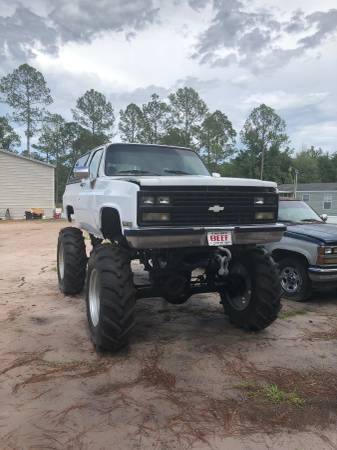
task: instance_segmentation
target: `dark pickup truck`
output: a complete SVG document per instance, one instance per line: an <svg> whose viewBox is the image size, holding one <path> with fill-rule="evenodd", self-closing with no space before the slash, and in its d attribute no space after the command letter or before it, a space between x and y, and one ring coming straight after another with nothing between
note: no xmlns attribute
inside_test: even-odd
<svg viewBox="0 0 337 450"><path fill-rule="evenodd" d="M337 285L337 225L326 224L327 216L320 216L303 201L287 199L280 199L279 206L278 221L287 225L287 230L281 240L266 246L268 250L279 265L283 297L297 301L304 301L310 297L313 288L332 287Z"/></svg>

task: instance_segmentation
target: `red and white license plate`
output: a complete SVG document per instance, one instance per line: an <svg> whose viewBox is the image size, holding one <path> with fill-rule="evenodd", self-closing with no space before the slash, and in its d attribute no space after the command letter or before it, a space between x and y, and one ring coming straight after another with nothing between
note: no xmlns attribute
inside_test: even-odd
<svg viewBox="0 0 337 450"><path fill-rule="evenodd" d="M211 246L221 246L232 245L232 235L231 231L217 231L215 232L208 232L207 235L208 245Z"/></svg>

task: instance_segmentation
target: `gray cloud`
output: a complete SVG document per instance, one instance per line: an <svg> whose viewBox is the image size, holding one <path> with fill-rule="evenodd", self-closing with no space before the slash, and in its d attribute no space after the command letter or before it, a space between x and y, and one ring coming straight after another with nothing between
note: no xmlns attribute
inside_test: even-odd
<svg viewBox="0 0 337 450"><path fill-rule="evenodd" d="M249 68L254 71L279 67L287 63L290 59L303 55L306 51L319 46L329 37L337 33L337 9L331 9L327 11L319 11L306 15L300 10L295 11L287 22L264 10L257 9L253 11L247 9L248 2L244 3L239 0L213 0L213 17L211 23L205 31L199 35L193 58L197 59L202 64L207 64L213 67L224 67L235 63ZM281 45L279 39L284 37L294 38L294 45L291 49ZM305 32L306 36L296 40L296 34Z"/></svg>
<svg viewBox="0 0 337 450"><path fill-rule="evenodd" d="M20 61L34 57L33 49L37 48L45 52L55 54L62 43L73 42L88 42L105 32L112 31L129 33L128 37L132 37L134 32L142 29L155 22L159 11L155 6L154 0L72 0L48 0L42 3L37 0L29 2L29 6L24 6L23 2L18 0L13 2L15 8L13 13L8 15L8 11L4 11L5 16L0 15L0 57Z"/></svg>
<svg viewBox="0 0 337 450"><path fill-rule="evenodd" d="M319 46L320 44L330 36L337 32L337 9L330 9L329 11L323 12L316 12L307 16L306 18L308 23L316 26L317 31L309 36L302 39L298 42L305 48L311 48Z"/></svg>
<svg viewBox="0 0 337 450"><path fill-rule="evenodd" d="M152 0L95 0L73 0L70 2L67 0L55 1L55 6L48 17L55 25L61 36L64 41L89 41L94 37L106 31L122 31L130 29L138 30L142 29L147 25L154 22L158 11Z"/></svg>
<svg viewBox="0 0 337 450"><path fill-rule="evenodd" d="M31 49L37 45L45 51L51 53L55 53L57 49L56 44L57 35L56 31L47 24L45 19L24 7L18 6L13 15L6 17L0 17L0 56L3 58L12 58L16 60L22 60L33 55Z"/></svg>
<svg viewBox="0 0 337 450"><path fill-rule="evenodd" d="M188 3L193 9L198 10L199 10L205 7L209 2L209 0L188 0Z"/></svg>

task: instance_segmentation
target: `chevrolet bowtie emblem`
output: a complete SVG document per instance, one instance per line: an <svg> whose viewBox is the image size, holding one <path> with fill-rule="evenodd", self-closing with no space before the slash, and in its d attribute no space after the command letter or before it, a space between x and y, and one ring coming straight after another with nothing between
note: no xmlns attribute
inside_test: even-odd
<svg viewBox="0 0 337 450"><path fill-rule="evenodd" d="M215 205L213 206L208 208L209 211L213 211L213 212L217 213L224 210L224 207L223 207L219 205Z"/></svg>

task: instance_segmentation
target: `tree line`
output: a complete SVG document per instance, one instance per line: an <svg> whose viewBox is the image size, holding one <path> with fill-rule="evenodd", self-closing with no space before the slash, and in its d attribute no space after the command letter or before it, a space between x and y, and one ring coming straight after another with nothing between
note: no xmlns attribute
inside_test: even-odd
<svg viewBox="0 0 337 450"><path fill-rule="evenodd" d="M113 106L103 93L90 89L78 98L72 110L73 121L67 121L59 114L49 112L47 108L53 101L50 90L42 73L27 64L22 64L12 72L0 78L0 100L10 108L11 114L0 117L0 147L15 152L22 142L15 129L15 124L25 128L25 149L21 154L51 163L56 165L56 202L61 199L69 170L80 155L115 138L118 130L119 140L124 142L174 145L191 147L202 157L209 170L219 172L224 176L258 178L271 180L281 183L292 183L295 168L299 171L299 182L330 182L337 181L337 154L324 152L318 148L311 147L295 154L286 131L285 121L269 106L262 104L251 111L241 131L237 133L227 115L221 110L211 111L197 91L190 87L179 88L165 99L162 99L154 92L148 102L141 105L131 103L119 112L119 119L117 124ZM34 142L31 146L31 141L35 136Z"/></svg>

